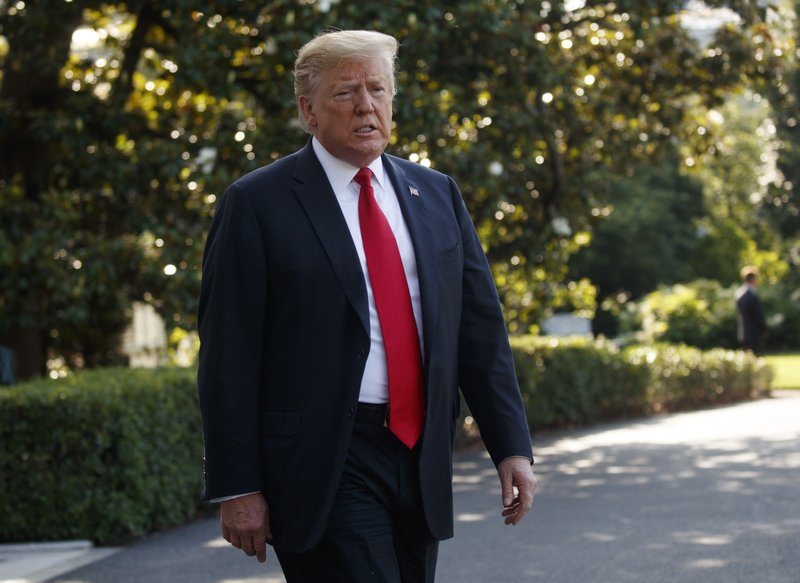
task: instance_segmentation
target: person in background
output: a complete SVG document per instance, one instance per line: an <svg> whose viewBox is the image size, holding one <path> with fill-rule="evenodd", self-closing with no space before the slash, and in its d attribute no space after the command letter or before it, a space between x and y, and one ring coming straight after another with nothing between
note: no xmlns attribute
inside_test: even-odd
<svg viewBox="0 0 800 583"><path fill-rule="evenodd" d="M536 487L530 437L501 308L487 261L456 183L444 174L384 153L391 133L397 40L375 31L338 31L319 35L300 49L295 66L295 93L301 124L312 136L305 148L242 177L229 187L216 208L205 248L199 310L200 351L198 381L204 429L206 499L219 503L222 534L231 544L264 562L267 542L273 546L288 582L423 582L434 581L438 541L453 536L452 465L453 440L460 409L459 388L478 423L486 447L497 468L501 489L499 514L506 524L516 525L531 508Z"/></svg>
<svg viewBox="0 0 800 583"><path fill-rule="evenodd" d="M737 311L737 339L740 346L758 356L762 354L767 334L767 328L762 305L757 293L758 277L758 270L752 266L745 266L740 273L742 284L735 294L735 300Z"/></svg>

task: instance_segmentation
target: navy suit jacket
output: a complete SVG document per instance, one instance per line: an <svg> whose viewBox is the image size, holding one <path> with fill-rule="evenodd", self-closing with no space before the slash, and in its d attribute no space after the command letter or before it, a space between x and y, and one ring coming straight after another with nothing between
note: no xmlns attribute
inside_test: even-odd
<svg viewBox="0 0 800 583"><path fill-rule="evenodd" d="M742 346L749 349L758 354L763 350L767 328L762 305L758 296L752 288L746 284L739 287L735 293L735 299L737 310L737 338Z"/></svg>
<svg viewBox="0 0 800 583"><path fill-rule="evenodd" d="M205 249L199 313L201 343L198 380L204 426L206 499L261 490L269 506L274 547L290 552L303 552L315 544L323 532L345 460L370 341L367 290L357 253L333 190L309 142L306 148L242 177L229 187L216 208ZM386 154L383 163L396 191L413 243L419 275L423 320L426 419L420 446L420 482L425 515L432 534L440 540L452 536L452 454L454 433L460 407L459 386L479 426L481 435L495 464L512 455L532 456L530 438L498 297L486 259L458 189L448 176Z"/></svg>

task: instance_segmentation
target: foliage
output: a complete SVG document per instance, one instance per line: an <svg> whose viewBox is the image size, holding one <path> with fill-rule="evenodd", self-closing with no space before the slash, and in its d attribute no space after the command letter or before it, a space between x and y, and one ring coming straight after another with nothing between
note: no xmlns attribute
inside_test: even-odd
<svg viewBox="0 0 800 583"><path fill-rule="evenodd" d="M772 371L765 362L746 352L717 349L704 352L694 347L683 345L665 345L634 346L626 348L622 355L629 364L643 366L649 373L647 381L647 400L653 411L673 411L693 409L713 404L726 403L769 395Z"/></svg>
<svg viewBox="0 0 800 583"><path fill-rule="evenodd" d="M627 302L620 313L620 328L623 337L646 343L665 342L686 344L704 349L719 348L736 348L736 313L734 294L739 284L723 288L716 280L697 280L692 282L661 288L636 301ZM767 349L771 351L789 350L798 348L797 331L800 327L800 290L782 282L776 285L762 284L758 291L764 310L768 327Z"/></svg>
<svg viewBox="0 0 800 583"><path fill-rule="evenodd" d="M534 430L564 426L572 426L617 418L690 408L763 396L769 392L770 371L764 362L744 352L723 350L703 351L689 346L661 344L646 346L632 346L620 351L611 343L583 338L552 338L528 336L511 339L516 365L529 422Z"/></svg>
<svg viewBox="0 0 800 583"><path fill-rule="evenodd" d="M100 544L114 544L186 521L197 510L202 488L202 435L193 369L174 369L154 371L105 369L75 374L61 380L40 380L0 390L0 515L0 541L54 540L86 537Z"/></svg>
<svg viewBox="0 0 800 583"><path fill-rule="evenodd" d="M686 257L692 255L697 243L695 222L703 213L702 191L696 180L681 174L677 160L666 160L659 166L640 165L631 176L616 178L611 183L611 191L606 199L608 217L598 223L592 233L592 243L576 255L570 265L573 275L588 277L597 287L601 297L620 293L636 298L661 285L691 279L691 272Z"/></svg>
<svg viewBox="0 0 800 583"><path fill-rule="evenodd" d="M391 151L452 174L462 187L498 279L513 331L524 332L551 308L552 297L586 312L595 308L589 282L570 284L565 259L590 241L586 227L604 212L603 194L612 178L680 141L697 142L688 95L712 104L741 82L742 69L755 58L747 31L732 31L717 51L698 51L676 16L684 2L632 3L587 2L583 8L566 11L562 2L400 0L380 7L338 2L208 0L200 4L183 0L107 3L96 0L6 3L0 9L0 205L0 340L18 349L22 377L42 371L46 355L61 354L73 368L115 361L120 328L130 300L144 300L158 308L172 327L193 328L202 242L218 194L238 175L296 149L307 139L296 123L290 72L297 47L328 27L381 29L400 38L399 89Z"/></svg>
<svg viewBox="0 0 800 583"><path fill-rule="evenodd" d="M775 156L776 172L774 178L767 183L765 192L759 192L761 199L761 211L770 227L782 241L781 258L788 263L789 271L781 282L791 290L800 288L800 206L797 187L800 182L800 77L800 55L797 50L800 37L800 3L796 0L781 0L763 3L763 13L748 16L748 21L755 24L752 45L759 60L755 69L748 72L748 79L757 95L764 97L770 105L772 126L768 129L774 134L775 151L762 153Z"/></svg>
<svg viewBox="0 0 800 583"><path fill-rule="evenodd" d="M793 149L785 127L796 124L796 74L796 14L788 2L762 2L756 10L751 3L718 1L709 4L732 7L742 20L730 19L715 35L704 38L704 53L723 57L714 66L729 67L726 58L734 50L752 53L754 60L742 60L739 71L747 81L741 92L735 91L715 105L688 97L693 112L687 116L688 126L676 148L681 163L643 163L631 177L617 179L607 201L610 217L592 228L592 245L580 252L571 263L571 275L589 277L598 287L601 308L595 322L595 330L612 335L617 333L615 317L621 303L662 286L701 278L718 280L724 287L737 283L739 269L746 264L759 265L763 281L773 284L783 280L796 287L800 282L800 248L788 225L797 225L792 183L783 172ZM687 195L702 192L702 199ZM648 178L659 175L658 183ZM752 38L743 37L749 29Z"/></svg>
<svg viewBox="0 0 800 583"><path fill-rule="evenodd" d="M775 178L774 155L774 126L764 99L752 96L735 96L718 108L697 114L704 123L697 129L712 139L706 153L694 155L692 169L673 162L654 167L642 164L632 176L618 179L608 199L610 215L593 229L591 245L577 254L570 262L571 275L587 277L598 286L602 306L595 323L595 331L614 336L619 331L602 316L619 310L618 304L637 298L662 286L702 279L716 280L726 287L739 282L739 269L746 264L758 266L763 282L775 284L787 275L789 266L782 249L783 243L765 208L764 198L771 180Z"/></svg>
<svg viewBox="0 0 800 583"><path fill-rule="evenodd" d="M800 281L797 285L789 281L777 285L763 285L759 287L759 294L762 300L767 322L768 334L766 344L768 351L778 351L795 350L800 347L800 338L798 338L798 330L800 330Z"/></svg>
<svg viewBox="0 0 800 583"><path fill-rule="evenodd" d="M580 425L623 416L642 415L647 411L647 371L642 367L633 366L623 360L619 352L612 344L583 338L562 339L531 336L513 338L512 343L520 386L530 425L537 430L551 427Z"/></svg>
<svg viewBox="0 0 800 583"><path fill-rule="evenodd" d="M621 318L621 330L623 334L633 335L637 342L650 343L661 342L682 343L705 349L720 347L725 348L736 348L736 314L733 294L736 287L724 288L715 280L699 280L690 283L661 288L648 294L638 302L629 302Z"/></svg>

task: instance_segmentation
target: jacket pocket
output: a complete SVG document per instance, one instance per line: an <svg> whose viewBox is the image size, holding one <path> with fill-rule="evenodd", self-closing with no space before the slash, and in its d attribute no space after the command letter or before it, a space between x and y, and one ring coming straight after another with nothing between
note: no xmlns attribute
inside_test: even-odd
<svg viewBox="0 0 800 583"><path fill-rule="evenodd" d="M461 257L461 246L460 242L453 247L439 251L438 258L438 266L440 274L444 276L453 276L460 277L462 264Z"/></svg>
<svg viewBox="0 0 800 583"><path fill-rule="evenodd" d="M460 253L460 248L461 244L458 241L453 247L445 249L439 251L438 258L438 263L441 265L455 261L459 257Z"/></svg>

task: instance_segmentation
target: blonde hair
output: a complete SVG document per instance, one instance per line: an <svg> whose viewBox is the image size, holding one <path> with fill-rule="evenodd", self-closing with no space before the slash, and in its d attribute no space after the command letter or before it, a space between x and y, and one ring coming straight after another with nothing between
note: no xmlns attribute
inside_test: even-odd
<svg viewBox="0 0 800 583"><path fill-rule="evenodd" d="M741 269L740 273L740 277L743 282L751 282L758 277L758 271L756 267L752 266L746 266Z"/></svg>
<svg viewBox="0 0 800 583"><path fill-rule="evenodd" d="M377 58L383 60L388 71L391 71L390 90L392 96L396 95L395 78L395 65L399 43L394 37L376 31L356 30L345 30L323 32L300 48L294 67L294 89L300 123L304 130L309 131L305 118L300 107L300 97L311 99L318 87L321 76L344 62L367 61Z"/></svg>

